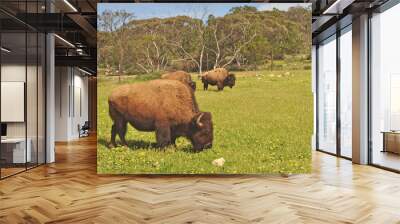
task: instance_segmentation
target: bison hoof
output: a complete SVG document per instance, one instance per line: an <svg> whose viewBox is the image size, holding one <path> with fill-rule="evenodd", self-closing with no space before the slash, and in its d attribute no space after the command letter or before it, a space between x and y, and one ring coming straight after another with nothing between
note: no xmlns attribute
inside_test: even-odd
<svg viewBox="0 0 400 224"><path fill-rule="evenodd" d="M117 147L118 146L114 143L110 143L108 146L108 148L112 149L113 148Z"/></svg>

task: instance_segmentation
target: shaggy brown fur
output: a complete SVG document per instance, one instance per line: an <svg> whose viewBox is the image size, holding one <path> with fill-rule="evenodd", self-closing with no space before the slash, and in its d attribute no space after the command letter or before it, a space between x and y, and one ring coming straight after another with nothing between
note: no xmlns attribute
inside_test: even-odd
<svg viewBox="0 0 400 224"><path fill-rule="evenodd" d="M236 79L234 74L230 74L225 68L217 68L215 69L207 72L202 75L201 78L202 81L204 86L204 90L208 90L208 85L217 85L218 91L223 90L225 86L229 86L231 89L235 84Z"/></svg>
<svg viewBox="0 0 400 224"><path fill-rule="evenodd" d="M195 150L199 150L212 147L213 137L213 127L211 113L207 112L200 112L193 92L187 85L175 80L154 80L146 82L125 85L115 88L109 98L109 112L113 122L111 134L111 145L116 146L115 139L117 132L121 140L122 144L127 145L125 137L128 122L135 128L140 131L155 131L158 146L163 147L175 143L176 138L183 136L188 138L192 143Z"/></svg>
<svg viewBox="0 0 400 224"><path fill-rule="evenodd" d="M196 83L192 81L190 74L184 71L177 71L168 73L162 75L161 78L164 79L178 80L188 85L194 90L196 90Z"/></svg>

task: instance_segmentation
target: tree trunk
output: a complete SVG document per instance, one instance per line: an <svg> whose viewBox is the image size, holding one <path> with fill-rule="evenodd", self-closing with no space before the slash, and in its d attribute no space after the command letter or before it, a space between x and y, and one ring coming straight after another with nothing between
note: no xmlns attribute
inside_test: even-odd
<svg viewBox="0 0 400 224"><path fill-rule="evenodd" d="M201 77L202 71L203 61L203 57L205 46L203 45L200 55L199 68L199 74Z"/></svg>
<svg viewBox="0 0 400 224"><path fill-rule="evenodd" d="M255 53L255 69L257 72L257 55Z"/></svg>
<svg viewBox="0 0 400 224"><path fill-rule="evenodd" d="M206 68L208 72L209 69L209 56L207 52L206 57Z"/></svg>
<svg viewBox="0 0 400 224"><path fill-rule="evenodd" d="M216 58L213 68L214 69L216 69L218 66L218 58Z"/></svg>
<svg viewBox="0 0 400 224"><path fill-rule="evenodd" d="M121 71L122 67L121 63L119 63L118 66L118 82L121 82L121 77L122 69Z"/></svg>
<svg viewBox="0 0 400 224"><path fill-rule="evenodd" d="M274 58L273 60L273 50L271 50L271 58L270 56L271 63L270 68L272 72L273 69L273 64L274 66L273 62Z"/></svg>
<svg viewBox="0 0 400 224"><path fill-rule="evenodd" d="M241 67L240 59L236 59L236 63L239 68Z"/></svg>
<svg viewBox="0 0 400 224"><path fill-rule="evenodd" d="M137 64L138 66L144 70L146 74L149 74L151 72L149 70L145 68L142 64L138 63Z"/></svg>

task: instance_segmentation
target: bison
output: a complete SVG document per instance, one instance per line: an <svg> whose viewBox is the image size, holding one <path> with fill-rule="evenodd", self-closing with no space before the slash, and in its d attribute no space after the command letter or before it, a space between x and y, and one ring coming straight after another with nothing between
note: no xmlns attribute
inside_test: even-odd
<svg viewBox="0 0 400 224"><path fill-rule="evenodd" d="M166 79L177 80L182 82L188 85L195 91L196 89L196 82L192 81L190 74L184 71L174 71L176 72L172 72L164 74L161 77L162 79Z"/></svg>
<svg viewBox="0 0 400 224"><path fill-rule="evenodd" d="M182 136L188 138L191 142L195 151L199 151L212 147L213 137L213 126L212 117L210 112L201 112L198 107L194 94L190 87L177 80L167 80L159 79L140 83L123 85L114 89L109 98L109 113L113 123L111 131L111 147L117 146L115 140L117 132L123 145L127 145L125 138L127 127L127 123L131 124L134 128L140 131L150 132L155 131L157 144L158 147L164 147L175 143L175 139Z"/></svg>
<svg viewBox="0 0 400 224"><path fill-rule="evenodd" d="M234 74L230 73L224 68L217 68L215 69L207 72L202 75L201 77L202 83L203 81L204 90L208 90L208 85L217 85L218 91L219 91L223 90L225 86L229 86L231 89L235 84L236 79Z"/></svg>

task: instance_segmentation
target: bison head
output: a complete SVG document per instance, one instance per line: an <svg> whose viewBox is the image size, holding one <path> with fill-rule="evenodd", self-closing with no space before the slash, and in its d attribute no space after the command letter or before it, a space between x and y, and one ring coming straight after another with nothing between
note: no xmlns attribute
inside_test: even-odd
<svg viewBox="0 0 400 224"><path fill-rule="evenodd" d="M236 78L234 74L231 73L225 78L224 83L225 86L229 86L231 89L235 84Z"/></svg>
<svg viewBox="0 0 400 224"><path fill-rule="evenodd" d="M207 79L205 75L201 75L199 78L201 79L202 83L204 83L208 80Z"/></svg>
<svg viewBox="0 0 400 224"><path fill-rule="evenodd" d="M212 147L213 137L213 126L211 113L207 112L200 112L193 117L192 121L191 130L191 134L190 139L193 145L194 150L196 151L200 151L204 149L207 149Z"/></svg>

